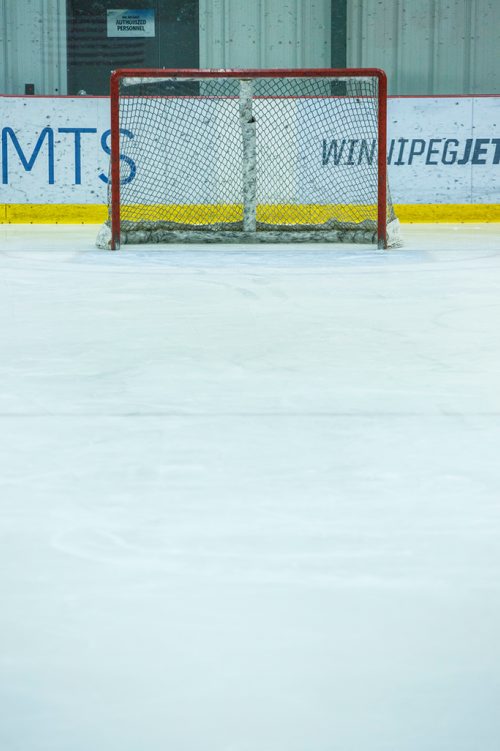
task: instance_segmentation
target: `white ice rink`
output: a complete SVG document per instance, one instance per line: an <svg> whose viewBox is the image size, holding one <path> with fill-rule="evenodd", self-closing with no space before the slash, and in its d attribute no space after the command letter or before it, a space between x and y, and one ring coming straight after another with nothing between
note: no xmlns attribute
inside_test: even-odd
<svg viewBox="0 0 500 751"><path fill-rule="evenodd" d="M0 751L499 751L500 739L500 226L404 227L405 248L381 253L368 247L136 248L113 253L93 249L95 227L0 227Z"/></svg>

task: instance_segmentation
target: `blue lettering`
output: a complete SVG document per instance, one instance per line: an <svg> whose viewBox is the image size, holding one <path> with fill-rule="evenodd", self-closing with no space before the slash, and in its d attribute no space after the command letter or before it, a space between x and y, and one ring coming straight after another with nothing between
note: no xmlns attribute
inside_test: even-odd
<svg viewBox="0 0 500 751"><path fill-rule="evenodd" d="M413 139L411 142L408 160L408 165L411 165L415 156L420 156L424 153L426 144L424 139Z"/></svg>
<svg viewBox="0 0 500 751"><path fill-rule="evenodd" d="M359 141L354 139L350 139L350 144L347 163L349 165L354 165L353 158L353 156L355 148Z"/></svg>
<svg viewBox="0 0 500 751"><path fill-rule="evenodd" d="M47 127L42 130L32 153L31 157L27 159L13 129L9 127L5 127L2 131L2 183L7 185L9 181L8 164L8 135L21 161L23 167L28 173L32 170L40 151L46 136L48 143L48 181L50 185L54 184L54 134L52 128Z"/></svg>
<svg viewBox="0 0 500 751"><path fill-rule="evenodd" d="M463 156L457 162L458 165L462 165L466 164L469 160L473 139L468 139L466 140L466 144Z"/></svg>
<svg viewBox="0 0 500 751"><path fill-rule="evenodd" d="M430 139L425 164L428 165L437 166L437 161L432 161L432 157L438 155L438 150L433 145L439 143L444 139L438 138L436 139Z"/></svg>
<svg viewBox="0 0 500 751"><path fill-rule="evenodd" d="M327 148L327 143L326 139L323 139L322 144L322 165L325 166L328 164L333 146L333 142L331 140L329 148L328 146Z"/></svg>
<svg viewBox="0 0 500 751"><path fill-rule="evenodd" d="M450 146L452 143L455 147L459 147L459 141L456 139L447 139L444 144L443 152L441 162L446 165L451 165L456 162L458 153L456 149L450 150Z"/></svg>
<svg viewBox="0 0 500 751"><path fill-rule="evenodd" d="M69 127L65 128L59 128L58 133L73 133L75 137L74 139L75 157L75 185L81 185L81 133L96 133L98 129L92 128L72 128Z"/></svg>
<svg viewBox="0 0 500 751"><path fill-rule="evenodd" d="M404 155L405 145L408 143L408 139L403 138L399 138L397 143L400 143L400 148L399 153L397 159L394 164L397 166L399 166L406 164L403 160L403 153Z"/></svg>
<svg viewBox="0 0 500 751"><path fill-rule="evenodd" d="M495 153L493 159L493 164L496 164L495 165L500 163L500 139L491 139L491 143L496 146L495 147Z"/></svg>
<svg viewBox="0 0 500 751"><path fill-rule="evenodd" d="M325 139L323 141L323 166L327 165L329 161L333 149L333 159L335 166L338 166L342 157L345 145L345 139L343 139L341 143L340 150L338 150L338 144L336 139L333 139L330 143L330 145L327 152L327 143Z"/></svg>
<svg viewBox="0 0 500 751"><path fill-rule="evenodd" d="M362 139L358 159L358 166L362 163L364 156L368 165L372 165L376 146L377 144L376 139L372 139L370 151L368 148L368 143L366 139Z"/></svg>
<svg viewBox="0 0 500 751"><path fill-rule="evenodd" d="M125 178L120 178L120 184L128 184L134 179L137 170L134 161L126 155L120 154L120 160L125 162L129 166L130 170L129 175ZM105 153L109 155L111 154L111 149L108 142L111 132L108 128L103 134L101 138L101 146ZM132 139L135 137L132 132L126 129L120 129L120 134ZM99 177L100 180L107 184L109 183L109 177L101 173Z"/></svg>
<svg viewBox="0 0 500 751"><path fill-rule="evenodd" d="M471 161L473 165L482 165L486 164L486 159L480 157L487 154L487 150L485 147L486 144L489 144L490 140L482 138L484 139L477 139L475 145L472 159Z"/></svg>

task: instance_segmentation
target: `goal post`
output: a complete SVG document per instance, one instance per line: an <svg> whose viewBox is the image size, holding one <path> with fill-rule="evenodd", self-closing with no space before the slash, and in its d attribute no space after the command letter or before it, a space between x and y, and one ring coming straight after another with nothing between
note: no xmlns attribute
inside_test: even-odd
<svg viewBox="0 0 500 751"><path fill-rule="evenodd" d="M109 215L96 241L98 246L117 250L122 243L166 242L373 242L381 249L398 243L397 223L387 181L387 77L381 69L219 70L120 69L111 74L111 139L108 195Z"/></svg>

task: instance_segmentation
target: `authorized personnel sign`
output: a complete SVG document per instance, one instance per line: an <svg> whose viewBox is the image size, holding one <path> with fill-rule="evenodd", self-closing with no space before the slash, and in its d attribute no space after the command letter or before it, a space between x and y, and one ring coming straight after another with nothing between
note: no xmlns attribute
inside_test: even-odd
<svg viewBox="0 0 500 751"><path fill-rule="evenodd" d="M125 37L143 38L155 36L155 13L154 9L140 9L136 10L118 9L112 9L107 11L107 36L112 38Z"/></svg>

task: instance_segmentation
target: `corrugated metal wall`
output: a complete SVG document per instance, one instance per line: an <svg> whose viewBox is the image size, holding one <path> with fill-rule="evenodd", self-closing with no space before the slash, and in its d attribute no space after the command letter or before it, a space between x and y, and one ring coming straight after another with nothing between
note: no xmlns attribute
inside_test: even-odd
<svg viewBox="0 0 500 751"><path fill-rule="evenodd" d="M500 94L500 0L347 0L347 66L380 66L388 72L391 94ZM200 0L200 67L329 67L332 59L332 19L342 18L346 0ZM66 87L66 0L0 0L0 93L23 93L24 83L35 83L37 93L65 93ZM336 27L334 54L339 61L344 30ZM335 15L342 5L342 13Z"/></svg>
<svg viewBox="0 0 500 751"><path fill-rule="evenodd" d="M200 67L218 68L329 67L331 62L331 0L200 0Z"/></svg>
<svg viewBox="0 0 500 751"><path fill-rule="evenodd" d="M352 66L374 66L384 68L388 74L391 94L500 94L500 0L385 0L348 0L347 15L347 65Z"/></svg>
<svg viewBox="0 0 500 751"><path fill-rule="evenodd" d="M24 83L34 83L36 93L51 94L65 94L67 77L66 40L66 0L0 0L0 93L24 94Z"/></svg>

